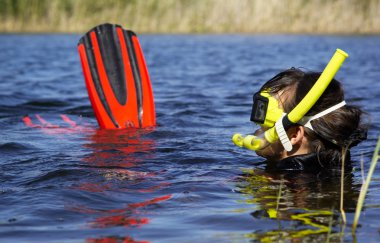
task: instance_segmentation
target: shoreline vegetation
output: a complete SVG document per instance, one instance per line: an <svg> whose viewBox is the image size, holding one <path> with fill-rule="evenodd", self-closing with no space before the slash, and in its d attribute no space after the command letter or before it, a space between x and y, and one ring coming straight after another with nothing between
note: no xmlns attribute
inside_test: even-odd
<svg viewBox="0 0 380 243"><path fill-rule="evenodd" d="M270 33L313 34L380 34L380 0L95 0L0 0L0 33L17 33L21 32L32 33L82 33L99 24L107 22L120 24L125 28L134 30L138 33L240 33L255 34Z"/></svg>

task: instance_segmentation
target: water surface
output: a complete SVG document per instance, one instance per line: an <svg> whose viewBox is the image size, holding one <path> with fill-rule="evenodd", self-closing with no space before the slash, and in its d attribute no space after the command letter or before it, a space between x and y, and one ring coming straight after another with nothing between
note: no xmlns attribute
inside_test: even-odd
<svg viewBox="0 0 380 243"><path fill-rule="evenodd" d="M146 35L140 37L154 88L158 126L152 129L108 131L98 129L87 95L76 47L79 35L0 35L0 213L0 240L6 242L118 242L243 242L299 239L306 242L331 240L348 242L368 240L375 242L380 240L379 227L380 169L376 169L368 194L356 238L349 233L362 180L360 165L361 157L367 172L380 129L379 116L380 36L289 36L275 35L259 36L237 35ZM267 80L280 71L290 67L300 67L310 70L321 71L337 47L351 54L336 77L343 82L348 103L359 105L371 115L372 121L368 139L352 151L354 171L346 177L344 202L348 223L346 227L341 223L339 211L339 177L301 174L288 176L263 173L263 161L252 152L234 147L230 140L234 132L248 133L252 129L249 119L252 94ZM59 128L28 128L22 120L27 114L37 126L42 124L39 117ZM72 129L60 116L65 115L78 125Z"/></svg>

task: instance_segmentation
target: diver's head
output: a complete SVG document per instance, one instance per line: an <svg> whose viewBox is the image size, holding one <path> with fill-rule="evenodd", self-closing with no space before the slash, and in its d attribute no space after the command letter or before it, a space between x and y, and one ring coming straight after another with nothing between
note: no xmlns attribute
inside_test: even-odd
<svg viewBox="0 0 380 243"><path fill-rule="evenodd" d="M302 120L286 129L287 135L292 145L292 150L286 151L279 140L255 152L261 156L273 160L283 159L290 156L310 153L314 152L318 153L323 160L336 161L340 161L342 148L347 146L351 147L357 144L365 138L366 133L366 129L361 123L363 112L357 107L345 104L344 99L344 92L342 86L339 81L333 79L316 103L312 107L306 114ZM252 109L251 120L262 127L256 132L256 136L262 131L274 126L274 123L270 120L279 120L282 112L287 114L293 110L301 101L314 85L317 81L321 74L316 72L305 72L299 69L291 68L278 74L264 84L261 88L254 96L254 100ZM267 112L267 116L271 119L265 122L263 118L263 112ZM268 97L267 102L265 98Z"/></svg>

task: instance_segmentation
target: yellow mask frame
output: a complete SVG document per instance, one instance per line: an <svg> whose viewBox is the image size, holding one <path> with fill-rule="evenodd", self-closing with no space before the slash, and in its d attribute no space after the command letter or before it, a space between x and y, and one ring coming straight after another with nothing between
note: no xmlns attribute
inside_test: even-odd
<svg viewBox="0 0 380 243"><path fill-rule="evenodd" d="M279 106L279 103L277 99L270 95L268 91L261 91L263 92L253 94L253 102L251 116L250 120L264 127L270 128L274 126L277 120L279 120L284 112Z"/></svg>

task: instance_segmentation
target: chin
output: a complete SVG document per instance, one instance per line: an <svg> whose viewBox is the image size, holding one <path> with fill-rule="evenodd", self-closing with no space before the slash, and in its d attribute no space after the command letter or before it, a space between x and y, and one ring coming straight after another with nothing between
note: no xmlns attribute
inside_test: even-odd
<svg viewBox="0 0 380 243"><path fill-rule="evenodd" d="M260 151L256 151L256 154L261 157L265 158L269 160L272 160L278 157L279 156L277 156L273 153L271 152L273 151L258 150Z"/></svg>
<svg viewBox="0 0 380 243"><path fill-rule="evenodd" d="M259 156L264 158L268 160L281 160L283 156L282 155L282 151L278 149L277 150L275 145L273 146L274 145L267 147L261 150L257 150L256 153Z"/></svg>
<svg viewBox="0 0 380 243"><path fill-rule="evenodd" d="M258 156L266 158L264 157L266 157L262 150L257 150L259 151L255 151Z"/></svg>

